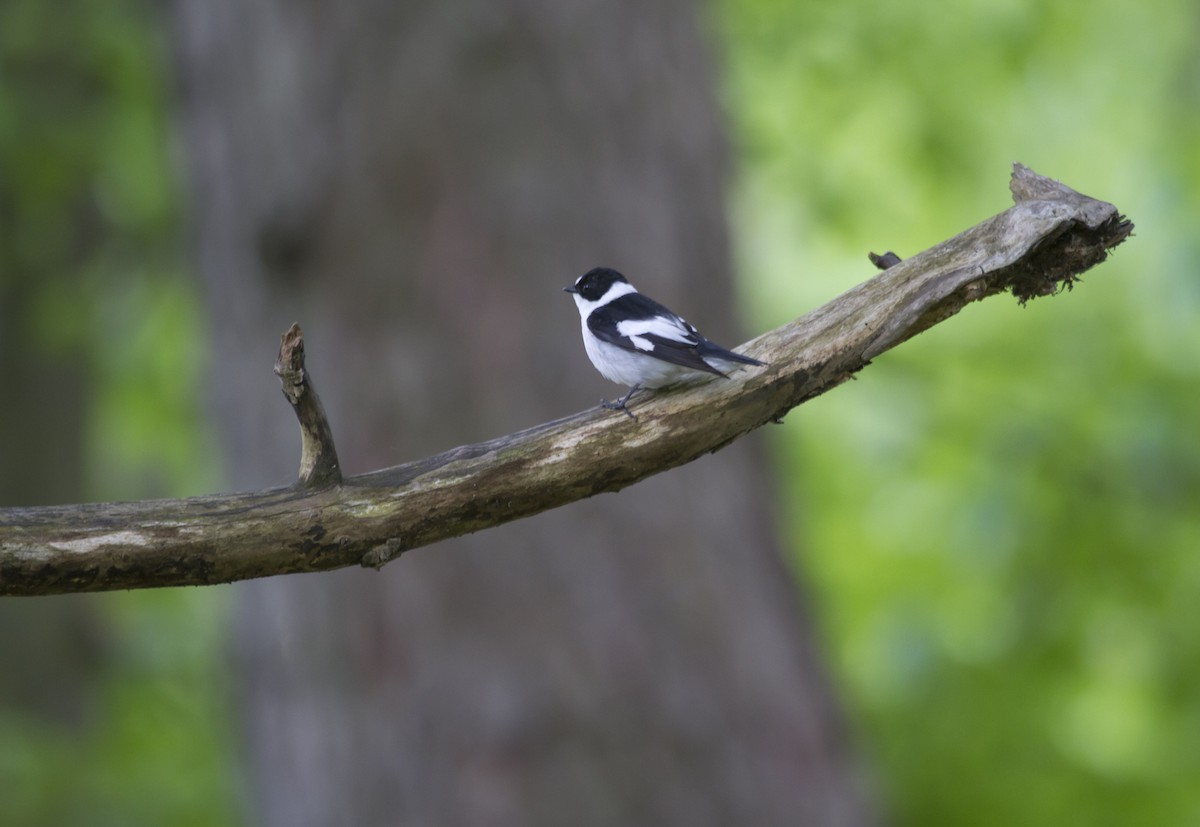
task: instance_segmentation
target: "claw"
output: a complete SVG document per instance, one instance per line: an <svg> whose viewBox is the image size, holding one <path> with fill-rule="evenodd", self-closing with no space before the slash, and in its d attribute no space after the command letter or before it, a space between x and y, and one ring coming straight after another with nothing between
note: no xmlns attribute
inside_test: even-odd
<svg viewBox="0 0 1200 827"><path fill-rule="evenodd" d="M627 403L636 391L640 389L640 385L635 385L624 396L617 400L612 402L602 399L599 406L608 410L621 411L635 421L637 421L637 416L628 409Z"/></svg>

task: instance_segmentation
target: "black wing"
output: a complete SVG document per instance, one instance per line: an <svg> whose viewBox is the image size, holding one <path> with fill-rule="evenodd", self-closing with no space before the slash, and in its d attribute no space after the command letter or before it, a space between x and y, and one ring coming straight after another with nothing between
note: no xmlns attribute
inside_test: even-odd
<svg viewBox="0 0 1200 827"><path fill-rule="evenodd" d="M695 328L660 304L638 293L628 293L591 312L588 317L588 329L600 340L631 352L638 353L684 367L721 376L727 376L705 361L701 354L719 355L728 352L710 342L697 332ZM645 322L649 326L662 328L667 335L656 333L652 329L636 332L637 337L650 342L655 348L651 351L638 348L629 337L618 331L619 322ZM735 362L746 358L733 355Z"/></svg>

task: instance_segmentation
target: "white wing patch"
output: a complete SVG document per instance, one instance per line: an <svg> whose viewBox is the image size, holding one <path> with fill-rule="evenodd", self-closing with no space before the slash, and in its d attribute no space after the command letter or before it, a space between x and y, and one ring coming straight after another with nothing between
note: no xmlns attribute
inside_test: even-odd
<svg viewBox="0 0 1200 827"><path fill-rule="evenodd" d="M616 326L618 334L628 338L635 347L643 351L650 351L654 349L654 344L643 336L647 334L687 344L693 344L696 340L693 334L680 319L658 315L647 319L621 321Z"/></svg>

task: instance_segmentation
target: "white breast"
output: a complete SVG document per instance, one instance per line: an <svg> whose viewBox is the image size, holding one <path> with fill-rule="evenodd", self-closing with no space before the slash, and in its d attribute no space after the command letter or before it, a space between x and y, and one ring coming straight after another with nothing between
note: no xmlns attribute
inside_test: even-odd
<svg viewBox="0 0 1200 827"><path fill-rule="evenodd" d="M659 388L690 376L698 375L700 372L672 364L638 352L626 350L598 339L588 328L586 322L581 326L585 348L591 362L602 375L611 381L627 386L640 385L646 388Z"/></svg>

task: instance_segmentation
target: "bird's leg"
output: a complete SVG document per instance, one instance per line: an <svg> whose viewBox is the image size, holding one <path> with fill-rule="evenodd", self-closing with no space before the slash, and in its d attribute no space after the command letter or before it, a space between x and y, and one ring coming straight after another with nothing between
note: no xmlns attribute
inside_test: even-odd
<svg viewBox="0 0 1200 827"><path fill-rule="evenodd" d="M641 385L634 385L625 395L618 400L611 402L602 399L600 404L604 409L621 411L636 421L637 417L627 408L627 403L634 393L640 389Z"/></svg>

